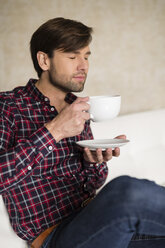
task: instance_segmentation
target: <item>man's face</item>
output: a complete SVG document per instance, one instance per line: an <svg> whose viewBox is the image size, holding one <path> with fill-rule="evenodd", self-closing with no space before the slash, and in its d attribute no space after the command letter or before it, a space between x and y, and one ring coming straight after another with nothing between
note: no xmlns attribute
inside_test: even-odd
<svg viewBox="0 0 165 248"><path fill-rule="evenodd" d="M50 58L50 70L48 71L49 75L49 80L52 85L60 89L64 92L80 92L84 89L84 85L86 80L89 65L88 60L89 54L90 56L90 51L89 46L84 47L84 48L77 50L73 52L66 53L59 50L55 50L53 58Z"/></svg>

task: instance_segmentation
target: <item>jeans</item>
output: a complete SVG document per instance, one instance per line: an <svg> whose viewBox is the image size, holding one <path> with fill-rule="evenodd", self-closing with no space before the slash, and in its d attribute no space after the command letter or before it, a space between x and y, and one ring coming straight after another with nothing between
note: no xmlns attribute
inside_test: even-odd
<svg viewBox="0 0 165 248"><path fill-rule="evenodd" d="M87 206L78 212L75 213L60 224L51 236L49 236L47 240L48 242L41 247L44 248L144 248L165 248L165 188L155 184L154 182L142 179L138 179L127 176L121 176L110 181ZM140 234L144 238L144 234L154 236L145 240L140 238Z"/></svg>

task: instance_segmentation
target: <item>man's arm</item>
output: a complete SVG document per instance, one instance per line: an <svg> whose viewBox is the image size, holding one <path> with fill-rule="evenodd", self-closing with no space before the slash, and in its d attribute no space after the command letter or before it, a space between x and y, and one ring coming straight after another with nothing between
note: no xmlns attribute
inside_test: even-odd
<svg viewBox="0 0 165 248"><path fill-rule="evenodd" d="M36 166L40 165L47 156L51 153L58 153L57 143L60 139L73 136L80 133L83 130L85 121L89 116L89 114L83 111L88 108L87 99L83 100L79 98L72 104L65 109L52 121L46 124L33 133L30 137L26 138L22 138L15 140L15 119L11 109L8 103L0 102L0 194L15 186L20 183L23 179L32 174Z"/></svg>
<svg viewBox="0 0 165 248"><path fill-rule="evenodd" d="M22 138L17 140L13 145L13 147L11 142L14 134L11 129L7 123L3 121L4 126L2 128L2 119L0 119L0 177L0 194L19 184L22 180L28 176L33 173L33 169L37 166L41 164L44 159L51 153L56 150L56 142L52 136L49 132L45 127L40 128L35 132L27 139ZM9 137L6 139L4 133Z"/></svg>
<svg viewBox="0 0 165 248"><path fill-rule="evenodd" d="M51 153L57 151L57 144L54 138L50 133L44 126L40 128L36 131L30 136L26 138L17 138L17 127L15 123L15 115L12 110L9 103L4 101L3 98L0 101L0 194L19 184L22 180L33 173L34 168L40 165L47 156Z"/></svg>
<svg viewBox="0 0 165 248"><path fill-rule="evenodd" d="M71 137L78 135L83 131L85 122L86 121L90 119L90 114L87 112L90 106L86 102L90 99L87 97L78 97L74 102L62 110L53 120L48 123L45 124L45 126L49 131L58 143L61 139Z"/></svg>

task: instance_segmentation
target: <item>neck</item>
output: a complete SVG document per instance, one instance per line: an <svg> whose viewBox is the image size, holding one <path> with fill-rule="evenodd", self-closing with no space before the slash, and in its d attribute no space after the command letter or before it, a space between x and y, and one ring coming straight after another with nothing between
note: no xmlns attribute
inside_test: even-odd
<svg viewBox="0 0 165 248"><path fill-rule="evenodd" d="M64 99L65 99L67 93L62 91L51 84L43 74L40 79L37 81L36 86L38 89L44 96L48 97L50 101L50 105L55 107L59 113L67 104Z"/></svg>

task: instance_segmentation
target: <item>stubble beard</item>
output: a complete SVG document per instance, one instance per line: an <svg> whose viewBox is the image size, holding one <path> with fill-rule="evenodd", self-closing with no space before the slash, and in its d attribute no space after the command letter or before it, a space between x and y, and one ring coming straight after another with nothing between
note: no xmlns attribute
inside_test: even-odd
<svg viewBox="0 0 165 248"><path fill-rule="evenodd" d="M81 92L83 91L87 76L85 73L85 77L84 81L78 82L73 82L73 79L74 75L72 76L70 80L67 81L64 77L60 77L62 78L55 76L57 75L54 75L56 73L53 73L53 75L49 72L49 80L52 85L57 88L66 93L73 92Z"/></svg>

